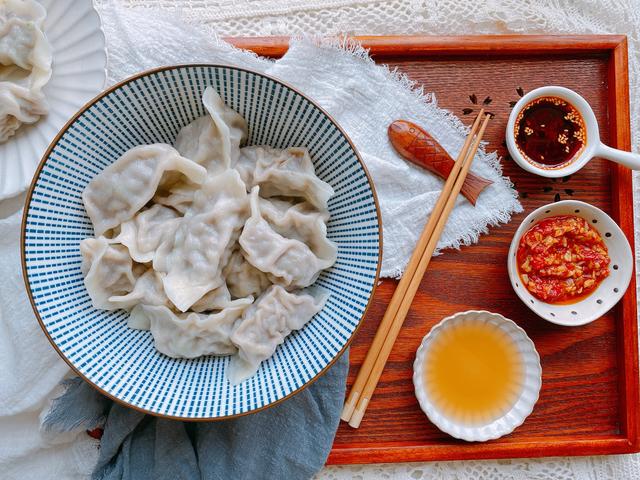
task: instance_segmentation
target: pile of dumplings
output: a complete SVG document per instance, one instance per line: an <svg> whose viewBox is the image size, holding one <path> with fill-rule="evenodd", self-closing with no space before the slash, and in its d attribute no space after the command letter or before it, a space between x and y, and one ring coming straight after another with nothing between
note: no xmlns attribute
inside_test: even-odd
<svg viewBox="0 0 640 480"><path fill-rule="evenodd" d="M42 90L51 77L52 52L51 47L44 35L42 27L47 12L36 0L0 0L0 143L6 142L17 130L21 125L33 123L48 112L48 105Z"/></svg>
<svg viewBox="0 0 640 480"><path fill-rule="evenodd" d="M227 106L215 90L208 86L201 99L208 113L182 128L173 147L164 143L134 147L95 177L83 191L83 201L94 228L95 237L80 241L84 281L94 307L107 310L125 309L130 312L128 323L131 328L150 330L157 351L175 358L193 358L205 355L232 355L226 375L234 385L252 376L292 331L300 329L322 308L327 296L313 285L321 271L336 263L337 246L327 238L328 200L334 194L332 187L318 178L308 152L303 148L276 149L265 146L240 147L247 137L246 120Z"/></svg>

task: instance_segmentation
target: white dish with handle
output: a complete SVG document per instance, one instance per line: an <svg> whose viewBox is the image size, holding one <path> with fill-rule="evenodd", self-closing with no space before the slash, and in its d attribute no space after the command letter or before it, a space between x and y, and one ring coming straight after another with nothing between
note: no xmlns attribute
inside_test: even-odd
<svg viewBox="0 0 640 480"><path fill-rule="evenodd" d="M559 178L573 174L579 170L595 157L604 158L615 162L634 170L640 170L640 155L607 146L601 141L596 117L589 103L579 94L569 89L558 86L547 86L535 89L529 92L520 99L513 108L508 120L506 130L506 142L510 155L520 167L531 173L550 178ZM527 158L518 147L515 136L515 128L520 114L531 102L544 97L557 97L571 104L583 118L586 129L586 144L577 157L568 162L555 167L543 166Z"/></svg>

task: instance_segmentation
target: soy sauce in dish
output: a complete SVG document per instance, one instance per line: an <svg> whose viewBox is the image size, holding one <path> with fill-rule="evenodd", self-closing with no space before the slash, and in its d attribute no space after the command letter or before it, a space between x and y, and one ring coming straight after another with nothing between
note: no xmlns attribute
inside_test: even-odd
<svg viewBox="0 0 640 480"><path fill-rule="evenodd" d="M520 112L516 120L514 131L517 147L527 160L545 168L555 168L566 165L579 156L585 148L586 140L586 129L584 120L578 111L573 105L558 97L540 97L527 104Z"/></svg>

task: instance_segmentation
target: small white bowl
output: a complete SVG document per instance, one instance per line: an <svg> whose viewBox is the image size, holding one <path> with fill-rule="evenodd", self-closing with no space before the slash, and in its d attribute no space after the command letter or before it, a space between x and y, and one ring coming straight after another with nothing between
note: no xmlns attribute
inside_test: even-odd
<svg viewBox="0 0 640 480"><path fill-rule="evenodd" d="M468 441L485 441L495 439L510 433L516 428L521 425L531 412L538 399L542 381L542 370L539 356L532 341L523 330L512 321L499 314L483 311L467 311L458 313L442 320L426 335L417 351L414 363L413 381L417 398L421 408L432 423L444 432L456 438ZM444 330L460 323L469 321L483 322L495 325L509 335L517 345L522 358L524 370L522 390L518 398L510 410L501 417L486 424L476 425L468 425L455 421L441 413L437 407L430 401L424 381L424 366L426 356L435 338Z"/></svg>
<svg viewBox="0 0 640 480"><path fill-rule="evenodd" d="M539 316L548 321L562 326L580 326L591 322L599 318L612 308L623 296L630 282L633 270L633 255L627 238L611 217L601 210L587 203L574 200L565 200L540 207L525 218L512 239L507 261L510 280L515 292L526 305ZM568 304L555 304L547 303L533 296L526 288L519 277L516 258L518 246L521 238L530 228L545 218L559 215L576 215L586 219L599 232L607 247L610 259L609 276L603 280L596 290L582 300Z"/></svg>
<svg viewBox="0 0 640 480"><path fill-rule="evenodd" d="M510 154L517 164L525 170L544 177L558 178L573 174L582 168L594 157L601 157L621 164L634 170L640 170L640 155L612 148L601 142L597 120L592 108L584 98L572 90L558 86L547 86L535 89L529 92L520 99L513 108L509 117L506 130L506 143ZM586 129L586 144L584 150L573 160L558 167L548 167L538 166L526 159L517 146L514 132L516 121L520 112L531 102L542 97L555 97L563 99L575 107L583 118Z"/></svg>

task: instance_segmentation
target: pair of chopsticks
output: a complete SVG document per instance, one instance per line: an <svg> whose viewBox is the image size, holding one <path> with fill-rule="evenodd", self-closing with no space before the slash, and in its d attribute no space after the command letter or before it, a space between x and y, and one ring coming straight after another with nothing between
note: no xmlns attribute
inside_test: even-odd
<svg viewBox="0 0 640 480"><path fill-rule="evenodd" d="M389 304L343 409L341 419L348 422L351 427L358 428L384 368L390 353L422 279L463 184L468 173L491 115L484 115L483 108L477 117L450 173L419 240L415 250Z"/></svg>

